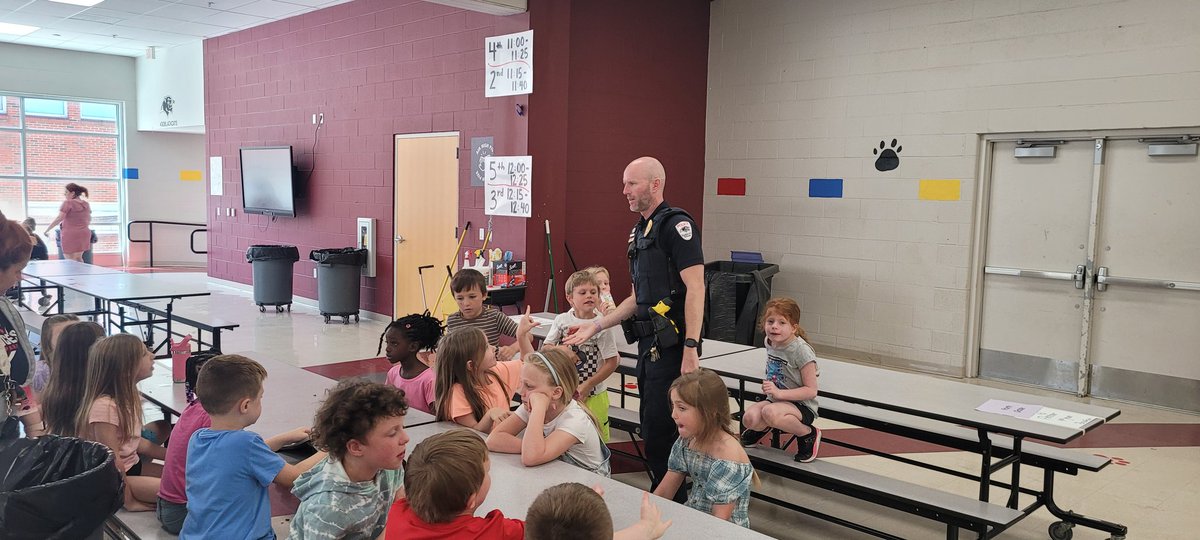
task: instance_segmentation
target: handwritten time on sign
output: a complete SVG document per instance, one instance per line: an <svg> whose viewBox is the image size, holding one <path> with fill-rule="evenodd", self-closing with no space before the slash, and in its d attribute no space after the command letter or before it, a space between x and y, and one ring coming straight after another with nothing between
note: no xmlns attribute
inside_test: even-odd
<svg viewBox="0 0 1200 540"><path fill-rule="evenodd" d="M532 187L532 156L493 156L485 158L484 164L485 214L503 216L531 217L532 209L531 197Z"/></svg>
<svg viewBox="0 0 1200 540"><path fill-rule="evenodd" d="M533 30L523 32L485 38L485 60L487 67L485 74L485 97L494 97L529 94L533 92Z"/></svg>

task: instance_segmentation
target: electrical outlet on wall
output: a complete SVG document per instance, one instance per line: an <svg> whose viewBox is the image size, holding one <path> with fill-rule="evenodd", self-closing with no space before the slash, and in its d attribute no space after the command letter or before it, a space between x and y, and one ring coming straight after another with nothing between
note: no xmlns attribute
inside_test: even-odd
<svg viewBox="0 0 1200 540"><path fill-rule="evenodd" d="M317 268L314 267L313 270L312 275L313 273L313 278L316 278L317 276Z"/></svg>
<svg viewBox="0 0 1200 540"><path fill-rule="evenodd" d="M483 228L479 228L479 240L482 241L485 239L485 229Z"/></svg>

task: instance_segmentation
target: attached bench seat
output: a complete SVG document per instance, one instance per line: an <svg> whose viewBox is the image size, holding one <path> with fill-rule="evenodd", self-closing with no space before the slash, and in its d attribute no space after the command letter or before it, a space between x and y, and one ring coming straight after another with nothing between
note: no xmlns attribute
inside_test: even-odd
<svg viewBox="0 0 1200 540"><path fill-rule="evenodd" d="M22 309L17 309L29 333L39 335L39 337L43 325L47 317L33 311Z"/></svg>
<svg viewBox="0 0 1200 540"><path fill-rule="evenodd" d="M122 540L174 540L179 537L169 533L162 529L154 511L138 512L130 512L122 508L106 521L103 528L106 538ZM272 527L278 538L287 538L292 515L281 515L272 517Z"/></svg>
<svg viewBox="0 0 1200 540"><path fill-rule="evenodd" d="M898 480L820 459L807 463L795 463L793 453L767 447L757 446L747 449L748 456L758 470L924 517L947 524L947 538L956 538L958 528L965 528L986 534L993 530L1006 528L1023 517L1021 511L959 495ZM757 498L771 499L756 493Z"/></svg>
<svg viewBox="0 0 1200 540"><path fill-rule="evenodd" d="M834 420L851 423L879 431L890 433L962 450L972 451L978 448L979 440L977 432L972 429L877 408L849 403L826 397L820 397L821 416ZM1023 440L1021 444L1021 463L1066 474L1076 475L1080 469L1093 472L1099 471L1109 465L1110 459L1089 453ZM993 457L1001 458L1011 455L1014 441L1010 436L992 433L990 437Z"/></svg>

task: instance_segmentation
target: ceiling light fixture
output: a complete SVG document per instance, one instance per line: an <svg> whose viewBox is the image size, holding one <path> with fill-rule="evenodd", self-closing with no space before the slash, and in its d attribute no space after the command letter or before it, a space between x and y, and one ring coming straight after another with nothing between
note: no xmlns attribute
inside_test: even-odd
<svg viewBox="0 0 1200 540"><path fill-rule="evenodd" d="M91 7L102 2L104 0L49 0L54 2L74 5L87 7Z"/></svg>
<svg viewBox="0 0 1200 540"><path fill-rule="evenodd" d="M0 22L0 34L23 36L31 33L40 29L39 27L10 23Z"/></svg>

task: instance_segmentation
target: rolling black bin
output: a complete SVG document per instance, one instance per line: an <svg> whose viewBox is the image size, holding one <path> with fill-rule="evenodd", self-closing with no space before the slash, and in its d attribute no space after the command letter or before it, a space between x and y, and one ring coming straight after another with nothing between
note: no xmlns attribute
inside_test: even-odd
<svg viewBox="0 0 1200 540"><path fill-rule="evenodd" d="M747 263L731 261L713 261L705 264L706 301L705 318L705 338L748 345L761 345L764 337L758 322L766 302L771 298L772 278L779 270L778 265L767 263Z"/></svg>
<svg viewBox="0 0 1200 540"><path fill-rule="evenodd" d="M341 316L344 324L348 324L350 315L354 317L356 324L359 320L360 290L361 267L366 263L368 251L362 248L335 248L314 250L310 254L310 259L317 262L318 298L319 310L327 324L332 316Z"/></svg>
<svg viewBox="0 0 1200 540"><path fill-rule="evenodd" d="M73 539L94 537L108 518L121 508L124 502L124 483L114 464L114 455L102 444L75 438L48 435L35 439L17 439L0 450L0 536L7 539Z"/></svg>
<svg viewBox="0 0 1200 540"><path fill-rule="evenodd" d="M253 272L253 288L254 300L261 312L265 312L266 306L275 306L276 312L290 311L293 300L293 264L300 259L296 246L274 245L253 245L246 250L246 260L252 264Z"/></svg>

